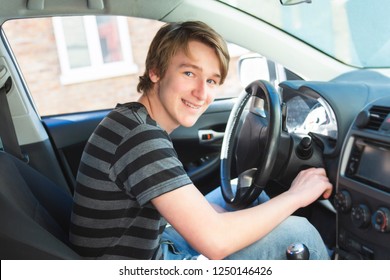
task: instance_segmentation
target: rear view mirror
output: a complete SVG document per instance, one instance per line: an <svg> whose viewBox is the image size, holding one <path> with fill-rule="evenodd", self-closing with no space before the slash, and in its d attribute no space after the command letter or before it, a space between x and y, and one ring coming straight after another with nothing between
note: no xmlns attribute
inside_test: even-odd
<svg viewBox="0 0 390 280"><path fill-rule="evenodd" d="M312 0L280 0L280 3L285 6L300 4L304 3L308 3L308 4L312 3Z"/></svg>

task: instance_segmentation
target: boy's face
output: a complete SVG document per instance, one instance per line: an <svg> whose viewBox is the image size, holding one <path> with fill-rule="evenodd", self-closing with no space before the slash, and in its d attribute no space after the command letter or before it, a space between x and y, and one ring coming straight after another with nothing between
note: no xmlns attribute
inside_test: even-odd
<svg viewBox="0 0 390 280"><path fill-rule="evenodd" d="M221 78L219 61L214 49L204 44L197 41L190 41L188 47L188 57L183 51L179 51L171 60L164 77L160 78L151 71L150 76L151 80L155 83L155 100L158 107L157 114L154 115L155 120L169 133L180 125L189 127L193 125L214 99L216 90L220 83Z"/></svg>

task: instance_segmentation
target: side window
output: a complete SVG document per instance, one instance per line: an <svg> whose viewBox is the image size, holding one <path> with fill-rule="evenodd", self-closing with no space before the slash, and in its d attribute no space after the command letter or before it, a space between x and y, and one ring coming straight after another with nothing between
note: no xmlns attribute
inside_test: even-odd
<svg viewBox="0 0 390 280"><path fill-rule="evenodd" d="M97 110L111 109L118 103L124 103L138 99L139 94L136 90L138 78L144 70L144 62L150 42L157 31L164 23L159 21L127 17L90 16L39 18L10 20L3 24L3 29L17 61L39 114L45 116Z"/></svg>
<svg viewBox="0 0 390 280"><path fill-rule="evenodd" d="M133 101L139 99L139 94L136 90L139 76L143 74L145 60L150 42L158 30L165 23L154 20L126 17L100 16L79 16L73 17L38 18L11 20L3 24L3 28L40 116L46 116L96 110L111 109L118 103ZM218 98L235 97L242 91L237 68L239 58L250 51L233 44L228 44L231 57L228 76L224 84L219 89Z"/></svg>

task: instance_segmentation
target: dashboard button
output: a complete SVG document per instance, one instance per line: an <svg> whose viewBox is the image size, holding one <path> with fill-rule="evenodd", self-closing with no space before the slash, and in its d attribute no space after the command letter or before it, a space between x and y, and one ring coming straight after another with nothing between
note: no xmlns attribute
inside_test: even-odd
<svg viewBox="0 0 390 280"><path fill-rule="evenodd" d="M359 228L367 228L370 224L371 218L371 214L369 209L366 205L362 204L360 204L357 206L352 208L351 213L351 218L354 224Z"/></svg>
<svg viewBox="0 0 390 280"><path fill-rule="evenodd" d="M346 213L350 211L351 209L352 201L351 196L348 191L344 190L341 191L336 193L334 199L335 208L343 213Z"/></svg>
<svg viewBox="0 0 390 280"><path fill-rule="evenodd" d="M385 207L380 207L372 216L372 224L375 230L379 231L380 232L390 232L389 217L390 219L390 211L389 209Z"/></svg>

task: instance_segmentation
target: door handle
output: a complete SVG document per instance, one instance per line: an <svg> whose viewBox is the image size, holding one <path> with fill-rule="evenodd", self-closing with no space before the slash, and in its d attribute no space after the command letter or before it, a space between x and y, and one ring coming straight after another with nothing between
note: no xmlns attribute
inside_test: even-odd
<svg viewBox="0 0 390 280"><path fill-rule="evenodd" d="M221 140L224 136L224 132L217 132L213 130L209 129L210 130L200 130L198 131L199 141L202 144L208 143L212 143L216 141Z"/></svg>

